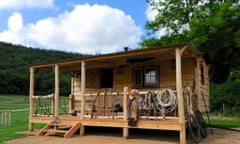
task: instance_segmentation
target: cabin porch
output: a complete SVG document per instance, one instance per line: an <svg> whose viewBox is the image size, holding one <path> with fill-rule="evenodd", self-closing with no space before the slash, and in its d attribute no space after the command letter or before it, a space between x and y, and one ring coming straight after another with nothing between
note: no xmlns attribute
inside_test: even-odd
<svg viewBox="0 0 240 144"><path fill-rule="evenodd" d="M135 126L129 126L128 119L128 114L129 110L127 107L129 91L127 87L124 87L122 92L109 92L85 93L85 100L85 104L89 104L90 108L95 108L93 109L87 109L88 106L85 105L85 108L83 118L81 118L81 112L77 114L67 110L71 107L71 103L74 101L73 97L68 98L64 97L59 99L59 116L57 117L52 113L52 109L54 109L53 103L53 95L41 96L33 96L34 109L34 113L28 122L32 124L37 123L44 123L48 125L40 131L39 136L44 134L46 132L50 132L46 129L53 123L57 123L58 126L72 126L77 124L81 124L80 133L82 135L84 135L84 126L110 127L123 128L123 137L127 138L129 134L128 128L143 129L168 130L181 132L184 128L183 124L179 122L179 118L177 112L177 107L176 103L172 103L172 105L168 107L169 111L171 107L171 111L167 112L163 115L160 111L161 107L157 102L155 106L154 100L149 103L145 103L143 98L147 98L147 94L151 91L139 91L136 99L140 102L138 107L140 111L147 110L153 112L148 114L144 112L139 113L139 117ZM115 96L123 97L123 110L117 111L114 110L114 107L104 107L94 106L91 100L86 98L90 98L97 103L104 100L107 102L110 97L113 101ZM152 91L152 93L159 94L167 89L163 89L159 90ZM42 104L39 104L39 101L42 101ZM65 132L63 131L56 131L55 132ZM176 98L175 92L174 97ZM174 92L176 90L171 90ZM184 94L189 94L188 92ZM49 104L44 104L45 102ZM96 98L98 95L98 99ZM65 108L65 110L62 109Z"/></svg>

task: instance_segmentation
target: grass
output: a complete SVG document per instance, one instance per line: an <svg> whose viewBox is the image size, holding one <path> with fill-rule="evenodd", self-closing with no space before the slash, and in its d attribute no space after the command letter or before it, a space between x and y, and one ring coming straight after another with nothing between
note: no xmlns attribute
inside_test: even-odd
<svg viewBox="0 0 240 144"><path fill-rule="evenodd" d="M218 116L214 115L211 114L210 116L210 120L211 126L216 127L231 128L239 128L240 126L240 118L238 117L226 117L219 115ZM204 118L207 123L208 123L207 117L205 116Z"/></svg>
<svg viewBox="0 0 240 144"><path fill-rule="evenodd" d="M1 125L1 122L0 125L0 144L4 143L4 141L27 136L28 135L22 134L16 133L16 132L29 130L28 129L28 123L29 111L22 111L18 112L12 112L11 115L11 126L9 127ZM29 96L17 95L6 95L0 94L0 110L9 110L24 109L29 108ZM37 129L39 129L46 125L44 124L34 124L34 128ZM62 103L60 105L64 106L68 105L68 102L61 101L60 103ZM63 108L60 108L60 112L67 112L65 111L67 110L64 111ZM2 121L2 116L0 112L0 121Z"/></svg>
<svg viewBox="0 0 240 144"><path fill-rule="evenodd" d="M24 134L15 133L19 131L24 131L28 129L28 123L29 111L22 111L20 112L12 112L11 115L11 125L10 127L4 126L0 124L0 144L1 144L8 140L18 138L28 136ZM29 98L28 96L16 95L0 95L0 110L9 110L24 109L29 108ZM2 121L2 115L0 115L0 121ZM42 127L41 125L37 125L36 127Z"/></svg>

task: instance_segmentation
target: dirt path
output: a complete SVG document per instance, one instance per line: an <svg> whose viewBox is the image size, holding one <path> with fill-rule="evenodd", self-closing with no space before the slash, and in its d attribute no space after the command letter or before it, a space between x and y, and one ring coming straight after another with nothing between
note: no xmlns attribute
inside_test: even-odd
<svg viewBox="0 0 240 144"><path fill-rule="evenodd" d="M131 135L130 135L129 139L124 139L121 137L121 133L117 132L105 131L107 132L99 132L86 134L85 136L81 137L77 135L73 137L68 139L58 136L54 136L50 135L46 136L30 136L23 138L12 140L5 143L10 144L177 144L178 142L178 134L176 133L163 132L159 133L158 131L152 131L155 133L148 133L150 132L142 133L135 133ZM240 144L240 132L218 129L214 129L214 135L210 135L207 139L202 140L201 144ZM29 133L30 134L36 134L36 130L35 132ZM187 142L190 144L193 142Z"/></svg>

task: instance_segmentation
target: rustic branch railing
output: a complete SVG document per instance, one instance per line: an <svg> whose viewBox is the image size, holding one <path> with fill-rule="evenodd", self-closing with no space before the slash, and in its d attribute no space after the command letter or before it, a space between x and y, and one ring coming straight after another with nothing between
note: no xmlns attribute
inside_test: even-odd
<svg viewBox="0 0 240 144"><path fill-rule="evenodd" d="M53 98L54 100L53 94L48 94L50 95L36 96L32 96L33 101L33 105L34 111L33 109L34 115L34 116L45 115L49 116L52 115L53 115Z"/></svg>
<svg viewBox="0 0 240 144"><path fill-rule="evenodd" d="M176 98L176 91L171 89L160 89L162 90L147 91L149 90L142 91L138 91L137 95L136 96L136 101L138 106L139 114L139 118L142 119L165 119L167 114L167 118L176 117L176 109L177 105ZM124 105L123 98L124 92L94 92L90 93L86 93L84 94L85 98L85 106L84 117L87 118L123 118L123 109ZM81 102L81 99L80 101L77 102Z"/></svg>
<svg viewBox="0 0 240 144"><path fill-rule="evenodd" d="M153 90L143 90L139 91L136 95L136 101L138 108L138 119L174 119L178 118L177 111L177 105L176 90L172 89L157 89ZM123 111L124 109L124 91L116 91L112 92L108 91L100 91L98 92L92 92L84 93L85 108L84 109L84 118L108 118L117 119L125 117ZM34 116L48 116L53 115L54 107L54 97L53 93L48 95L38 96L32 96L34 104ZM75 111L76 112L81 113L80 106L81 108L81 99L75 97L72 95L69 97L59 97L59 114L69 114ZM186 102L185 104L188 111L189 104ZM73 104L79 103L78 108ZM188 87L188 95L190 91ZM128 97L128 90L127 95Z"/></svg>

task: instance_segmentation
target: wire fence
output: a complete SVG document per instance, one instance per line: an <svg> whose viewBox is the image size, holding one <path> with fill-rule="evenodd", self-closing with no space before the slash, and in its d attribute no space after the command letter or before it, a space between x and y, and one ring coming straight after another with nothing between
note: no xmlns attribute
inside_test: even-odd
<svg viewBox="0 0 240 144"><path fill-rule="evenodd" d="M29 108L25 108L27 109L23 109L11 110L0 110L1 123L0 124L6 127L10 127L12 123L12 113L19 112L29 111Z"/></svg>

